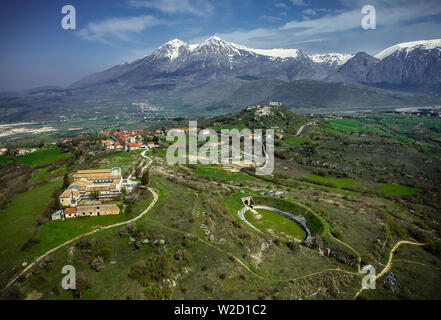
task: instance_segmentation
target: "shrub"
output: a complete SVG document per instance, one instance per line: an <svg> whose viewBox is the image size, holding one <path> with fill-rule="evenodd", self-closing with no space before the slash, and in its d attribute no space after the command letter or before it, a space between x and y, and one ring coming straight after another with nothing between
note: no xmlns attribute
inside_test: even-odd
<svg viewBox="0 0 441 320"><path fill-rule="evenodd" d="M204 290L211 292L215 290L214 289L213 286L206 284L203 285Z"/></svg>
<svg viewBox="0 0 441 320"><path fill-rule="evenodd" d="M28 240L27 240L23 246L22 246L21 250L23 251L27 251L31 249L40 243L40 239L36 238L32 238Z"/></svg>
<svg viewBox="0 0 441 320"><path fill-rule="evenodd" d="M76 282L76 288L74 292L76 296L80 298L81 299L83 295L86 290L91 288L92 286L92 282L90 278L86 277L83 273L79 272L77 273Z"/></svg>
<svg viewBox="0 0 441 320"><path fill-rule="evenodd" d="M395 222L391 216L385 213L384 212L383 216L390 228L392 232L396 234L399 237L403 239L406 239L408 236L408 230L399 225L397 222Z"/></svg>
<svg viewBox="0 0 441 320"><path fill-rule="evenodd" d="M90 249L92 246L92 242L89 238L83 237L81 237L78 242L77 245L78 248L83 249Z"/></svg>
<svg viewBox="0 0 441 320"><path fill-rule="evenodd" d="M343 236L342 232L338 229L334 227L333 229L332 227L331 233L334 237L340 240L343 240Z"/></svg>
<svg viewBox="0 0 441 320"><path fill-rule="evenodd" d="M20 300L24 299L24 296L19 286L18 285L14 285L14 286L8 288L3 291L2 298L4 300Z"/></svg>
<svg viewBox="0 0 441 320"><path fill-rule="evenodd" d="M299 245L294 241L291 241L287 243L288 248L292 251L297 251L299 249Z"/></svg>
<svg viewBox="0 0 441 320"><path fill-rule="evenodd" d="M91 268L96 271L99 272L104 268L104 259L99 256L98 255L91 263Z"/></svg>

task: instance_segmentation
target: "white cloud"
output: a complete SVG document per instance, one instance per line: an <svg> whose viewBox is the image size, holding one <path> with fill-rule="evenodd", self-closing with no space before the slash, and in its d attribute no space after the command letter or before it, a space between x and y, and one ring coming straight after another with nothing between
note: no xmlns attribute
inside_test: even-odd
<svg viewBox="0 0 441 320"><path fill-rule="evenodd" d="M193 15L202 16L213 13L213 5L207 0L130 0L129 2L131 6L138 7L142 7L155 9L163 13L168 14L189 14Z"/></svg>
<svg viewBox="0 0 441 320"><path fill-rule="evenodd" d="M109 18L100 22L93 22L88 24L87 27L78 31L78 35L86 40L107 42L107 38L110 36L116 37L122 40L131 41L130 37L130 33L136 32L140 32L147 28L167 23L165 21L150 15L142 15L140 16L122 18Z"/></svg>
<svg viewBox="0 0 441 320"><path fill-rule="evenodd" d="M401 30L412 30L411 26L433 16L441 14L441 6L438 1L414 2L407 0L398 0L383 6L379 1L374 0L377 16L377 30L364 31L361 27L362 18L360 0L345 0L354 4L348 9L333 12L320 9L313 10L327 13L322 16L307 16L288 22L277 28L267 27L249 30L238 30L227 33L221 33L215 34L226 40L256 48L275 48L279 47L292 48L297 44L319 42L321 48L325 47L325 41L331 47L338 43L345 43L348 48L345 38L360 42L359 44L352 43L351 47L366 47L373 48L377 36L379 44L394 41ZM412 32L407 32L406 36L410 41L419 39L412 39ZM374 42L370 44L363 44L364 38ZM434 24L441 25L439 21ZM420 36L415 33L415 37Z"/></svg>
<svg viewBox="0 0 441 320"><path fill-rule="evenodd" d="M266 15L262 15L264 16L260 16L259 19L268 21L269 22L279 22L284 19L279 17Z"/></svg>
<svg viewBox="0 0 441 320"><path fill-rule="evenodd" d="M282 2L279 2L274 5L274 6L278 8L285 8L285 9L289 7L284 3Z"/></svg>
<svg viewBox="0 0 441 320"><path fill-rule="evenodd" d="M302 13L306 15L316 15L317 13L316 11L310 8L308 8L302 11Z"/></svg>
<svg viewBox="0 0 441 320"><path fill-rule="evenodd" d="M307 6L308 4L303 0L290 0L291 3L296 6Z"/></svg>

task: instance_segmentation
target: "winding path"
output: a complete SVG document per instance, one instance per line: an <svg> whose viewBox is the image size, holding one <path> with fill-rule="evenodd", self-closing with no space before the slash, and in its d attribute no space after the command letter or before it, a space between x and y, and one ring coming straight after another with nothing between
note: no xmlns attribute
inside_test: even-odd
<svg viewBox="0 0 441 320"><path fill-rule="evenodd" d="M129 224L138 220L144 216L153 208L156 203L158 199L158 195L153 188L148 187L148 189L152 194L154 198L147 208L140 214L134 218L130 220L115 224L98 228L94 230L80 235L72 239L65 242L50 250L38 257L16 276L6 285L4 289L6 289L12 285L20 276L24 274L28 271L39 262L46 257L57 250L66 246L76 241L85 236L88 236L96 233L100 231L112 228ZM145 155L145 150L141 155L146 159L147 165L146 163L141 172L142 172L150 166L153 160Z"/></svg>
<svg viewBox="0 0 441 320"><path fill-rule="evenodd" d="M378 280L388 272L389 272L392 266L392 264L393 256L395 252L402 244L406 244L418 246L423 246L427 244L423 243L414 242L403 240L398 242L397 242L393 248L391 250L389 254L389 258L387 263L379 274L376 275L375 280ZM355 300L364 289L363 286L356 294L353 299Z"/></svg>
<svg viewBox="0 0 441 320"><path fill-rule="evenodd" d="M296 134L296 136L300 136L301 132L302 133L306 126L309 126L314 124L314 122L310 122L310 123L303 125L299 128Z"/></svg>

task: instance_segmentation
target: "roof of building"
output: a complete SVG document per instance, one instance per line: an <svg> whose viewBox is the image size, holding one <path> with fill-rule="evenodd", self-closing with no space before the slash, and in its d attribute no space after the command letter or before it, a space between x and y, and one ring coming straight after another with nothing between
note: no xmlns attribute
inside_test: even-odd
<svg viewBox="0 0 441 320"><path fill-rule="evenodd" d="M82 178L87 179L116 179L121 177L121 172L120 168L113 168L116 169L120 169L115 171L119 172L113 176L114 169L108 169L88 170L80 170L74 175L74 179L78 179Z"/></svg>
<svg viewBox="0 0 441 320"><path fill-rule="evenodd" d="M64 213L67 214L76 213L77 211L77 209L75 208L66 208L65 210L64 208Z"/></svg>
<svg viewBox="0 0 441 320"><path fill-rule="evenodd" d="M52 217L62 215L63 214L63 210L58 210L51 215Z"/></svg>
<svg viewBox="0 0 441 320"><path fill-rule="evenodd" d="M130 143L127 145L131 148L139 148L143 146L143 144L141 143Z"/></svg>
<svg viewBox="0 0 441 320"><path fill-rule="evenodd" d="M120 208L115 204L83 204L85 205L80 205L77 207L78 209L79 210L84 207L115 207Z"/></svg>

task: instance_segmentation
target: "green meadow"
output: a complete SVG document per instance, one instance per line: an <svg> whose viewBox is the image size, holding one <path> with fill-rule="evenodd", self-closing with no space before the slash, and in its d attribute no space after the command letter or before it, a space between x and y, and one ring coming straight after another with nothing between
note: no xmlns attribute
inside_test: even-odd
<svg viewBox="0 0 441 320"><path fill-rule="evenodd" d="M203 176L219 179L231 181L253 181L261 183L263 183L263 181L254 177L249 176L243 173L234 173L228 172L224 170L220 167L214 166L199 166L195 169L195 173L200 175Z"/></svg>
<svg viewBox="0 0 441 320"><path fill-rule="evenodd" d="M11 162L11 160L8 155L0 155L0 164L5 164Z"/></svg>
<svg viewBox="0 0 441 320"><path fill-rule="evenodd" d="M382 193L386 195L393 196L399 196L410 195L421 192L423 191L420 188L412 187L402 185L392 184L382 184L377 190Z"/></svg>
<svg viewBox="0 0 441 320"><path fill-rule="evenodd" d="M339 178L326 176L310 175L306 178L312 182L317 182L334 185L339 188L350 188L357 187L358 185L358 181L348 178Z"/></svg>
<svg viewBox="0 0 441 320"><path fill-rule="evenodd" d="M45 165L55 161L66 159L70 157L70 153L62 153L59 149L53 148L48 149L41 149L27 155L17 157L17 161L22 164L32 166L36 166Z"/></svg>
<svg viewBox="0 0 441 320"><path fill-rule="evenodd" d="M286 139L284 141L289 143L290 144L295 146L299 146L305 143L310 141L310 139L305 137L300 137L294 136Z"/></svg>
<svg viewBox="0 0 441 320"><path fill-rule="evenodd" d="M298 225L294 222L286 218L279 214L272 211L261 209L256 209L257 215L249 210L245 214L245 218L254 226L258 229L265 233L275 237L286 241L299 240L303 240L306 238L306 234L304 230Z"/></svg>
<svg viewBox="0 0 441 320"><path fill-rule="evenodd" d="M0 243L0 284L4 285L11 275L11 271L14 267L18 268L27 257L28 253L21 250L24 244L33 236L36 229L36 225L37 219L41 214L48 204L55 189L61 186L61 179L47 183L20 194L14 198L8 208L0 213L0 234L2 234L2 240Z"/></svg>

